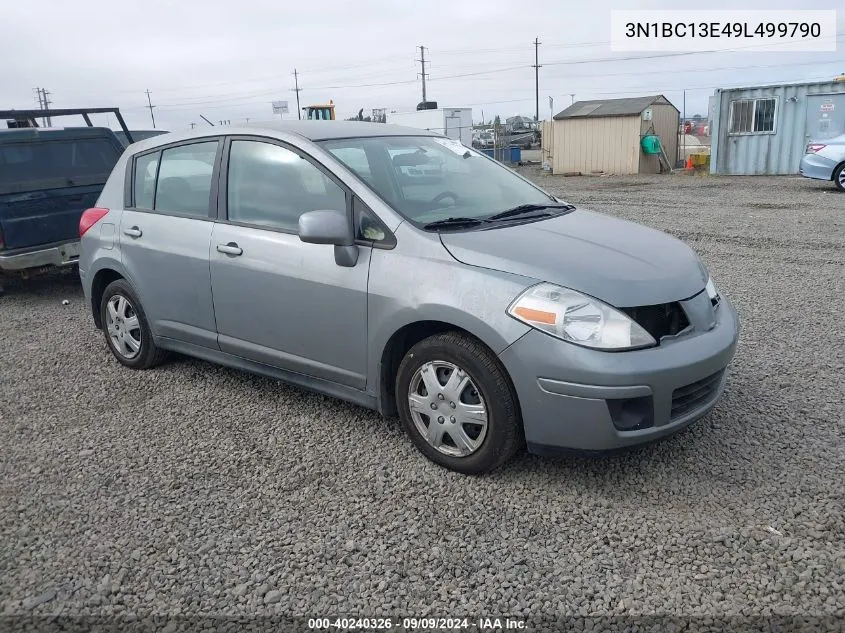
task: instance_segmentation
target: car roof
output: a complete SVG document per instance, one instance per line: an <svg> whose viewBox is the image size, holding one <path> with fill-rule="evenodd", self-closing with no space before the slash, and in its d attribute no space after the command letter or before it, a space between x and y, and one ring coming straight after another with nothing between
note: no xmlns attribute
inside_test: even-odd
<svg viewBox="0 0 845 633"><path fill-rule="evenodd" d="M440 134L422 129L389 124L354 121L330 121L308 120L306 121L287 121L257 122L239 126L213 126L197 128L186 132L174 132L142 140L132 145L132 152L140 151L166 144L196 138L204 138L222 135L255 135L281 133L294 134L311 141L318 141L349 138L403 136L443 136Z"/></svg>

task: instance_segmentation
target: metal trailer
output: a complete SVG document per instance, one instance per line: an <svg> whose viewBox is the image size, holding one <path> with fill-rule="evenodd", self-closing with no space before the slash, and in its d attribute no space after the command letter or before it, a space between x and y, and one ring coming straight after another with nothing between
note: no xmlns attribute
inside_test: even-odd
<svg viewBox="0 0 845 633"><path fill-rule="evenodd" d="M729 175L778 175L797 174L807 143L845 134L845 82L834 81L724 89L716 90L711 101L711 173Z"/></svg>

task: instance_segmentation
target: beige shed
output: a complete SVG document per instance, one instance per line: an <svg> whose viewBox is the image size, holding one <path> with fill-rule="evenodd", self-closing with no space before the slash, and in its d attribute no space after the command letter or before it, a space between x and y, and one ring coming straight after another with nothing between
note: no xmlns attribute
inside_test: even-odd
<svg viewBox="0 0 845 633"><path fill-rule="evenodd" d="M543 157L551 163L553 173L606 173L619 174L660 173L661 165L659 156L646 154L641 147L641 138L648 134L656 134L672 167L677 159L680 112L663 95L643 97L576 102L553 117L550 134L543 133Z"/></svg>

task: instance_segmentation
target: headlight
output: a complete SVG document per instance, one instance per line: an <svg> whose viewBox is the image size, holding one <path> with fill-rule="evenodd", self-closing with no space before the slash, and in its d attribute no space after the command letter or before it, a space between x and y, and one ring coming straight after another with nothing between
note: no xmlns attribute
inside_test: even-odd
<svg viewBox="0 0 845 633"><path fill-rule="evenodd" d="M575 291L548 283L542 283L526 290L508 307L508 314L531 326L568 342L587 347L605 350L620 350L646 347L656 345L655 339L638 324L625 314L598 300Z"/></svg>

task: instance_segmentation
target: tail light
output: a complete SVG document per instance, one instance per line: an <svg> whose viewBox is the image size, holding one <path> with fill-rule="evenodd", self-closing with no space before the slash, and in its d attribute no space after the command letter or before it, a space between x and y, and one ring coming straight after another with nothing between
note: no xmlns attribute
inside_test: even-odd
<svg viewBox="0 0 845 633"><path fill-rule="evenodd" d="M108 213L110 209L100 208L90 208L83 212L79 224L79 236L82 237L85 233Z"/></svg>
<svg viewBox="0 0 845 633"><path fill-rule="evenodd" d="M824 144L816 144L810 143L812 144L808 144L806 149L806 153L815 153L825 148L827 146Z"/></svg>

